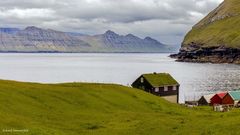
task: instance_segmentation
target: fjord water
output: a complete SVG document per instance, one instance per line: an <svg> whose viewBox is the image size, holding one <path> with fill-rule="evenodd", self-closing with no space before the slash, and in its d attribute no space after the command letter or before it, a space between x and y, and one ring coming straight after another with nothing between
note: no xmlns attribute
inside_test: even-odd
<svg viewBox="0 0 240 135"><path fill-rule="evenodd" d="M169 72L180 84L180 102L187 100L193 100L198 98L202 95L217 91L237 89L240 88L240 66L231 64L216 64L184 63L176 62L167 56L170 54L158 53L153 54L149 53L72 53L27 53L2 53L0 56L0 78L3 79L33 82L51 83L70 82L86 82L109 83L115 83L125 85L129 85L140 75L144 73L161 72Z"/></svg>

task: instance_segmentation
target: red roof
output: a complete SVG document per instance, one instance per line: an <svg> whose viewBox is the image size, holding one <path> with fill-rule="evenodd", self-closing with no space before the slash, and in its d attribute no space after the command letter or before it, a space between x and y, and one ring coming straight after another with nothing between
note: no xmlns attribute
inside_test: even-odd
<svg viewBox="0 0 240 135"><path fill-rule="evenodd" d="M228 93L226 92L221 92L216 94L209 100L211 101L211 105L218 104L222 104L223 97Z"/></svg>
<svg viewBox="0 0 240 135"><path fill-rule="evenodd" d="M217 93L217 95L221 98L222 98L228 93L226 92L220 92L222 93Z"/></svg>

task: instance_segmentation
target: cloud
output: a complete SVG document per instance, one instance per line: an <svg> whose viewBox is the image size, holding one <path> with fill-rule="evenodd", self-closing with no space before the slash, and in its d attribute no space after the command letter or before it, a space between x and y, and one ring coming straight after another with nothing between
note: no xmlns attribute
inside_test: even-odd
<svg viewBox="0 0 240 135"><path fill-rule="evenodd" d="M181 41L185 33L196 23L210 11L223 1L221 0L186 0L182 1L178 0L70 0L20 0L8 0L6 1L0 1L0 22L1 26L16 27L25 27L30 25L67 31L73 31L90 34L96 34L101 33L109 29L111 29L121 34L132 33L142 37L147 36L152 36L164 42L174 44L180 44Z"/></svg>
<svg viewBox="0 0 240 135"><path fill-rule="evenodd" d="M16 18L21 19L40 19L53 18L54 11L50 9L38 9L34 8L24 9L19 9L15 8L13 9L0 11L0 17L3 18L11 18L18 19Z"/></svg>

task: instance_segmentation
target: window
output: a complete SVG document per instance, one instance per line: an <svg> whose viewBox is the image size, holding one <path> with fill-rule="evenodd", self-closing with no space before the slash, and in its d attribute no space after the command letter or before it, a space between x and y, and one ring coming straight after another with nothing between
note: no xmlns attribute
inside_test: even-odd
<svg viewBox="0 0 240 135"><path fill-rule="evenodd" d="M159 92L159 88L155 88L155 92Z"/></svg>
<svg viewBox="0 0 240 135"><path fill-rule="evenodd" d="M140 89L145 90L145 87L144 86L140 86Z"/></svg>
<svg viewBox="0 0 240 135"><path fill-rule="evenodd" d="M177 90L177 86L173 86L173 90Z"/></svg>
<svg viewBox="0 0 240 135"><path fill-rule="evenodd" d="M168 91L168 87L166 86L164 86L164 91Z"/></svg>
<svg viewBox="0 0 240 135"><path fill-rule="evenodd" d="M144 82L144 78L142 76L140 81L141 81L142 84Z"/></svg>

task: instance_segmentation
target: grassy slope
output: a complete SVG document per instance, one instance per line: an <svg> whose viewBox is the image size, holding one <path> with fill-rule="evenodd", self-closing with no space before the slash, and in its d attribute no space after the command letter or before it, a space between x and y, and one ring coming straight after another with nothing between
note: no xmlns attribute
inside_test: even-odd
<svg viewBox="0 0 240 135"><path fill-rule="evenodd" d="M240 134L239 128L240 111L237 109L227 113L220 113L212 112L210 108L189 109L173 104L167 102L160 98L138 90L118 85L76 83L62 84L42 84L24 83L0 80L0 132L4 129L20 129L25 128L30 130L27 134L42 135L68 135L91 134L120 134L118 135L128 134L135 135L133 134L157 135L162 134L166 135L171 134L214 134L218 135L223 134Z"/></svg>
<svg viewBox="0 0 240 135"><path fill-rule="evenodd" d="M239 26L240 20L240 1L238 0L225 0L225 2L207 16L196 25L186 36L183 42L183 46L187 46L189 43L194 42L199 43L203 43L205 47L214 46L224 45L227 47L240 48L240 24ZM221 20L219 20L209 24L207 22L213 18L216 18L220 16L225 16L223 15L235 15L233 17L228 17ZM235 16L237 13L239 15Z"/></svg>

